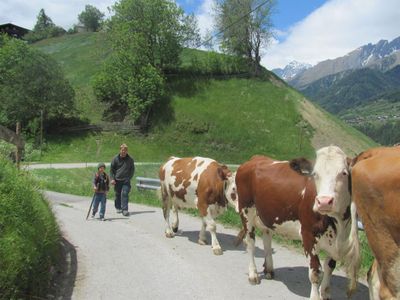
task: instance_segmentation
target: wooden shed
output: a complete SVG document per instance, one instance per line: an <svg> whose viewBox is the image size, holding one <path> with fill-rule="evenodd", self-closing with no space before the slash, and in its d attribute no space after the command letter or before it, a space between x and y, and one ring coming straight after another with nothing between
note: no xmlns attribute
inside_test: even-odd
<svg viewBox="0 0 400 300"><path fill-rule="evenodd" d="M12 37L22 39L25 34L26 34L31 31L30 30L16 25L11 23L7 23L5 24L1 24L0 27L0 33L5 33Z"/></svg>

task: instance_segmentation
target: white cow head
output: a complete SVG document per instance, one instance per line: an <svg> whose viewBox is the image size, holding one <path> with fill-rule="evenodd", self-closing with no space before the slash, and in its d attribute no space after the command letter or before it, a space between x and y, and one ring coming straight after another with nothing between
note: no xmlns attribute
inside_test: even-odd
<svg viewBox="0 0 400 300"><path fill-rule="evenodd" d="M346 155L338 146L328 146L318 150L313 172L317 193L314 204L313 210L322 214L326 214L332 216L345 213L347 208L348 208L351 200L349 188L349 167Z"/></svg>
<svg viewBox="0 0 400 300"><path fill-rule="evenodd" d="M235 208L236 212L239 212L238 207L238 196L236 184L235 180L236 174L236 172L235 172L229 177L228 177L224 184L224 190L225 196L228 201L229 204Z"/></svg>

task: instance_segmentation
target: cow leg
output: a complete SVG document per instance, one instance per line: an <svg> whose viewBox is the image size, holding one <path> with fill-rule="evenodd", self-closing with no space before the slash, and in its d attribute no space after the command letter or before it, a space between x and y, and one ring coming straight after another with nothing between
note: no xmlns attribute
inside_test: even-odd
<svg viewBox="0 0 400 300"><path fill-rule="evenodd" d="M323 269L323 278L321 283L320 290L321 298L325 300L327 300L331 299L330 282L332 275L334 268L335 270L336 265L336 261L329 257L327 257L324 262Z"/></svg>
<svg viewBox="0 0 400 300"><path fill-rule="evenodd" d="M171 201L166 189L162 184L161 190L162 202L163 215L165 220L165 234L167 238L171 238L174 237L174 234L171 228L169 220L169 216L171 205Z"/></svg>
<svg viewBox="0 0 400 300"><path fill-rule="evenodd" d="M316 255L317 251L315 242L316 242L315 238L310 228L308 228L301 226L301 230L300 230L302 238L303 246L306 256L310 256L309 273L309 278L311 285L310 300L320 300L319 288L321 280L321 267L318 255Z"/></svg>
<svg viewBox="0 0 400 300"><path fill-rule="evenodd" d="M265 229L264 228L262 238L263 236L263 241L265 254L264 271L265 276L266 274L266 279L272 279L274 276L274 272L272 254L272 234L271 230L267 229Z"/></svg>
<svg viewBox="0 0 400 300"><path fill-rule="evenodd" d="M198 243L201 245L205 245L207 244L206 233L206 223L204 219L205 218L200 219L202 220L202 225L199 235Z"/></svg>
<svg viewBox="0 0 400 300"><path fill-rule="evenodd" d="M255 261L254 256L255 258L255 227L248 227L249 230L247 235L246 236L247 252L248 252L250 256L249 271L249 275L248 279L251 285L252 284L258 284L260 283L260 279L257 272Z"/></svg>
<svg viewBox="0 0 400 300"><path fill-rule="evenodd" d="M369 291L370 299L373 300L389 300L396 299L391 293L384 283L383 284L382 276L380 268L376 259L375 259L368 272L367 277L369 287Z"/></svg>
<svg viewBox="0 0 400 300"><path fill-rule="evenodd" d="M321 279L321 268L318 256L310 253L310 261L309 274L309 278L311 285L311 287L310 300L320 300L319 291L319 287Z"/></svg>
<svg viewBox="0 0 400 300"><path fill-rule="evenodd" d="M369 288L369 295L371 300L378 300L380 299L379 295L380 287L381 287L380 282L380 277L378 273L378 264L376 259L375 259L368 272L367 276Z"/></svg>
<svg viewBox="0 0 400 300"><path fill-rule="evenodd" d="M211 236L211 242L213 253L216 255L222 255L223 253L220 245L216 235L216 223L214 219L212 217L209 211L207 215L207 216L203 218L205 221L207 225L207 230L210 232Z"/></svg>
<svg viewBox="0 0 400 300"><path fill-rule="evenodd" d="M174 205L172 205L172 210L174 214L174 220L172 224L172 229L175 234L178 231L179 225L178 208Z"/></svg>
<svg viewBox="0 0 400 300"><path fill-rule="evenodd" d="M249 275L248 279L251 285L252 284L258 284L260 283L260 279L257 272L255 261L255 224L256 212L255 208L248 208L243 211L243 215L245 220L246 220L246 227L248 231L246 235L247 252L248 252L250 256L249 271Z"/></svg>

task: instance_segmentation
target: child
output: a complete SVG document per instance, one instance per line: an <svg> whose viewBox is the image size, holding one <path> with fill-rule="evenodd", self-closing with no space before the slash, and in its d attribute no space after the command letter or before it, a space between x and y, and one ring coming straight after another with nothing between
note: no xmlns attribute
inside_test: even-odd
<svg viewBox="0 0 400 300"><path fill-rule="evenodd" d="M106 208L106 195L109 190L109 184L110 182L109 177L105 172L105 164L103 163L99 163L98 166L98 172L95 173L93 181L93 188L95 193L93 206L92 217L93 219L98 211L98 207L100 203L100 220L105 221L104 217Z"/></svg>

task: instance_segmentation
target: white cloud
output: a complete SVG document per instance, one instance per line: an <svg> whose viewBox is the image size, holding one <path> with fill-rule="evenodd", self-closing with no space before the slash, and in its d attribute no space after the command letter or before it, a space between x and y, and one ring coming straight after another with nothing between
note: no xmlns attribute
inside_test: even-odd
<svg viewBox="0 0 400 300"><path fill-rule="evenodd" d="M0 5L0 24L7 23L12 23L32 30L36 23L37 15L42 7L45 11L46 15L50 17L55 24L62 27L67 30L73 26L71 25L78 23L78 14L82 12L85 8L85 5L89 4L94 6L107 15L108 13L107 7L111 7L116 0L94 0L90 1L84 0L72 0L68 1L62 0L55 0L51 1L47 0L33 0L29 1L23 0L1 0Z"/></svg>
<svg viewBox="0 0 400 300"><path fill-rule="evenodd" d="M313 12L300 22L290 28L286 40L280 43L271 43L269 48L264 56L262 60L262 64L270 69L284 66L291 61L295 60L308 63L315 64L321 61L342 56L360 46L370 43L375 43L382 39L392 40L400 35L400 8L398 0L330 0L321 7Z"/></svg>
<svg viewBox="0 0 400 300"><path fill-rule="evenodd" d="M196 16L198 20L198 23L201 35L204 36L207 32L208 31L212 31L214 24L213 9L214 5L214 1L212 0L204 0L195 13Z"/></svg>

